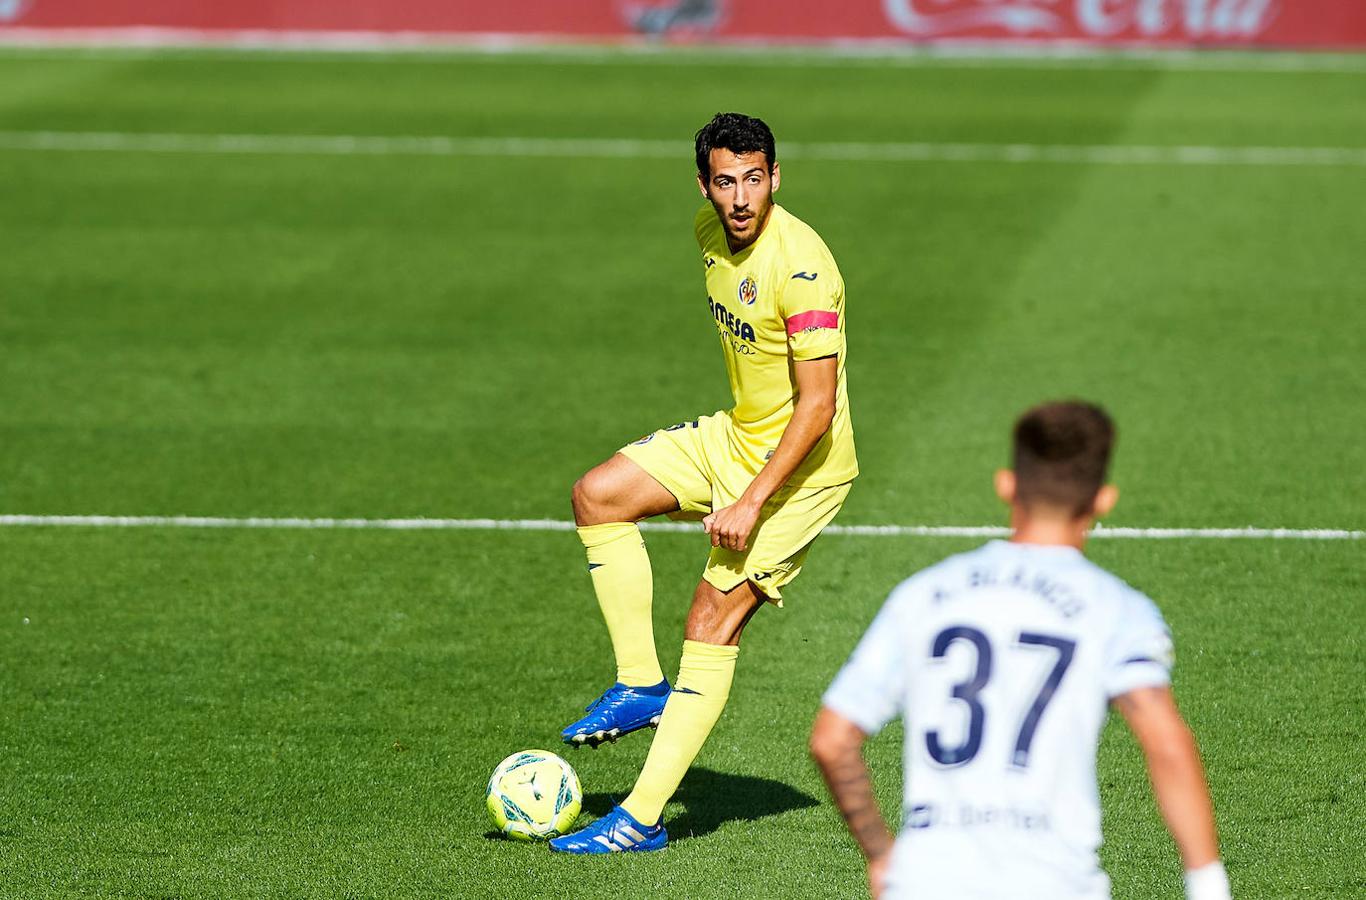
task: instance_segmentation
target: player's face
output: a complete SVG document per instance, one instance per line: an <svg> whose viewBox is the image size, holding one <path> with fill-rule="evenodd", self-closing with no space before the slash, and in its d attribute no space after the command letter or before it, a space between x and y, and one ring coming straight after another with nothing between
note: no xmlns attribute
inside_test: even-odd
<svg viewBox="0 0 1366 900"><path fill-rule="evenodd" d="M713 149L710 154L709 177L706 181L699 175L698 180L703 194L712 203L725 229L729 244L733 252L748 246L760 235L766 223L773 204L773 194L780 185L780 172L776 163L769 172L768 160L763 152L735 153L726 149Z"/></svg>

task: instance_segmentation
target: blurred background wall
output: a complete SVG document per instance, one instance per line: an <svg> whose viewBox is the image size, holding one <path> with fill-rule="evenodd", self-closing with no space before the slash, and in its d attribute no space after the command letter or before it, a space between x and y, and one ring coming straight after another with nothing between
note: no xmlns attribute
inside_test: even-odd
<svg viewBox="0 0 1366 900"><path fill-rule="evenodd" d="M660 39L675 42L729 41L818 42L995 42L1185 47L1196 46L1251 46L1344 49L1366 47L1366 0L843 0L839 2L803 2L796 0L519 0L281 0L0 0L0 38L8 41L70 39L146 41L169 37L210 41L306 39L436 42L485 38L599 40Z"/></svg>

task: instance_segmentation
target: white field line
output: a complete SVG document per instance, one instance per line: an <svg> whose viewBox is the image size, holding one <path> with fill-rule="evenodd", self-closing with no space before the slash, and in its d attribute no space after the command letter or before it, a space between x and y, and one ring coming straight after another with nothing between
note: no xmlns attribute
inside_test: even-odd
<svg viewBox="0 0 1366 900"><path fill-rule="evenodd" d="M691 146L673 140L641 139L244 134L25 131L0 131L0 150L161 153L366 156L499 157L639 159L689 159ZM1198 166L1269 166L1366 167L1366 147L1153 146L894 142L783 143L783 158L900 163L943 162Z"/></svg>
<svg viewBox="0 0 1366 900"><path fill-rule="evenodd" d="M724 41L701 46L675 46L644 39L619 39L610 43L576 42L552 35L476 34L405 32L239 30L231 31L148 27L47 29L10 27L0 31L0 46L9 55L36 54L116 58L171 58L213 55L226 59L248 60L265 52L304 60L346 57L382 61L422 56L460 61L513 59L519 64L784 66L805 67L1023 68L1104 69L1139 68L1186 71L1366 73L1366 55L1348 52L1292 51L1258 48L1197 49L1069 42L946 40L925 44L889 39L838 39L816 45L756 40Z"/></svg>
<svg viewBox="0 0 1366 900"><path fill-rule="evenodd" d="M420 531L429 530L566 532L575 530L573 521L545 519L458 519L424 518L381 519L355 518L274 518L248 517L21 515L0 515L0 527L46 527L252 529L360 530ZM1282 540L1366 540L1366 531L1337 529L1233 528L1145 528L1096 526L1091 535L1096 538L1135 539L1259 539ZM890 537L1000 537L1010 534L1007 528L994 526L863 525L829 525L823 532L832 535ZM641 530L659 532L699 532L699 523L662 522L642 522Z"/></svg>

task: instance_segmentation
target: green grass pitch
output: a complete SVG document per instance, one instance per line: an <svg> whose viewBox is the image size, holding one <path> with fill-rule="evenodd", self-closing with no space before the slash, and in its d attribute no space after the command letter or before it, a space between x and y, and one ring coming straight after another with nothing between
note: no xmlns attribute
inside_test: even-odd
<svg viewBox="0 0 1366 900"><path fill-rule="evenodd" d="M0 50L0 132L587 137L678 141L677 159L0 151L0 514L568 518L568 488L580 472L645 431L722 407L728 396L689 228L697 204L688 139L714 111L738 107L774 125L785 176L779 199L826 237L849 285L850 394L863 471L840 523L985 524L1002 520L989 486L1013 414L1038 399L1077 394L1107 403L1120 421L1118 526L1366 528L1366 170L1353 166L784 161L785 141L1366 147L1365 71L1186 70L1132 59L1112 65L919 63L903 65L692 55L616 59L458 55L398 57L36 52ZM582 861L490 837L482 800L487 773L512 750L556 746L557 731L611 679L610 653L576 539L569 533L0 528L0 897L530 897L601 896L860 897L861 863L804 750L821 692L893 584L972 540L826 536L782 609L761 612L746 635L731 703L666 817L674 842L666 853ZM1362 864L1366 555L1362 541L1102 540L1092 556L1156 598L1176 632L1178 695L1204 750L1236 896L1332 898L1366 894ZM1179 897L1179 864L1154 808L1132 740L1112 721L1100 750L1107 865L1120 898ZM685 605L706 553L697 534L650 534L661 660L676 667ZM599 751L570 753L594 816L628 792L650 740L639 735ZM869 747L886 810L898 802L899 732L893 728Z"/></svg>

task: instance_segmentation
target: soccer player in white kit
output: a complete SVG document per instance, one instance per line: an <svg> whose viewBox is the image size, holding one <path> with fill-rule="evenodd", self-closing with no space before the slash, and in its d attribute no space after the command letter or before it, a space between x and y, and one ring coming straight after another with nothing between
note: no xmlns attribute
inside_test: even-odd
<svg viewBox="0 0 1366 900"><path fill-rule="evenodd" d="M1181 854L1189 900L1227 900L1230 888L1219 856L1211 802L1194 738L1176 708L1169 685L1173 653L1170 634L1154 602L1082 556L1091 523L1111 510L1119 494L1105 479L1115 429L1104 411L1088 403L1044 404L1025 413L1014 426L1014 468L996 473L996 491L1010 505L1012 535L923 570L896 588L825 695L811 738L811 750L849 827L866 856L873 897L956 898L1109 898L1109 880L1099 866L1100 812L1094 758L1108 703L1121 713L1143 749L1159 808ZM866 738L898 716L905 720L904 802L900 832L894 840L876 806L861 748Z"/></svg>

